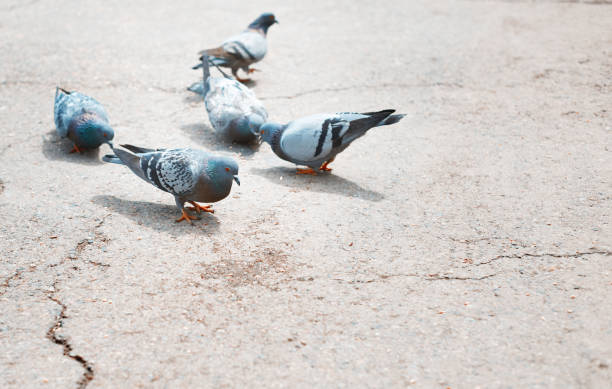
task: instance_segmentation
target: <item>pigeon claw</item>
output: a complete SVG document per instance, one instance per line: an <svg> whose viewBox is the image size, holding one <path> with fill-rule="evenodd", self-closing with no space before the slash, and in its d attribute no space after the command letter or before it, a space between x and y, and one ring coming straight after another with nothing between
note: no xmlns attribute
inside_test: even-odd
<svg viewBox="0 0 612 389"><path fill-rule="evenodd" d="M68 153L72 154L70 153L74 153L76 152L81 153L81 151L75 143L73 147L73 149Z"/></svg>
<svg viewBox="0 0 612 389"><path fill-rule="evenodd" d="M191 201L188 201L189 203L193 205L193 207L191 207L188 209L196 211L198 214L202 212L202 211L205 212L214 213L214 210L211 209L212 205L201 206L195 202Z"/></svg>
<svg viewBox="0 0 612 389"><path fill-rule="evenodd" d="M321 171L328 172L332 171L332 168L329 168L328 165L334 160L331 160L326 162L318 169Z"/></svg>
<svg viewBox="0 0 612 389"><path fill-rule="evenodd" d="M185 220L189 221L190 224L192 224L192 220L196 220L198 218L194 216L190 216L183 208L182 212L182 216L178 219L176 221L177 223L182 221Z"/></svg>
<svg viewBox="0 0 612 389"><path fill-rule="evenodd" d="M299 174L317 175L316 171L315 171L311 168L307 168L303 169L301 168L297 168L296 174L301 175Z"/></svg>
<svg viewBox="0 0 612 389"><path fill-rule="evenodd" d="M261 71L261 70L253 68L249 68L248 70L248 74L255 73L253 72Z"/></svg>
<svg viewBox="0 0 612 389"><path fill-rule="evenodd" d="M238 76L236 76L236 78L239 82L243 83L243 84L251 81L251 79L249 78L242 78Z"/></svg>

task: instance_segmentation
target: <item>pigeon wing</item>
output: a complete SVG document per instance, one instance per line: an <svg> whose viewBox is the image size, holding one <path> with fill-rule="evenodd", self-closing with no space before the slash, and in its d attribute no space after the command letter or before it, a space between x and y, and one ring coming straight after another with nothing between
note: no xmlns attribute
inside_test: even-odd
<svg viewBox="0 0 612 389"><path fill-rule="evenodd" d="M222 47L225 52L237 58L250 62L255 62L260 60L265 56L267 49L267 42L264 36L257 32L253 31L246 31L223 42Z"/></svg>
<svg viewBox="0 0 612 389"><path fill-rule="evenodd" d="M176 196L183 196L192 192L197 182L197 176L195 173L196 164L187 149L175 149L161 152L146 153L140 156L140 168L146 177L147 181L159 188Z"/></svg>
<svg viewBox="0 0 612 389"><path fill-rule="evenodd" d="M91 97L78 92L70 92L57 87L54 106L54 117L56 126L58 133L61 137L66 137L71 122L76 119L85 114L93 114L102 120L108 123L108 116L102 105L98 101Z"/></svg>
<svg viewBox="0 0 612 389"><path fill-rule="evenodd" d="M287 128L283 133L280 142L281 150L289 157L296 161L306 162L323 160L329 155L333 148L341 145L341 138L349 128L350 122L333 114L319 114L300 119L290 123Z"/></svg>

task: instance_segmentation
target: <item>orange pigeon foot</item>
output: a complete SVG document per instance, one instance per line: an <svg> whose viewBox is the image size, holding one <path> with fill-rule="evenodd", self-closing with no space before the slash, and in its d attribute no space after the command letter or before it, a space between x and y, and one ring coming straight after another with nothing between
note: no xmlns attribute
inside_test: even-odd
<svg viewBox="0 0 612 389"><path fill-rule="evenodd" d="M198 218L194 216L190 216L183 208L182 212L182 216L178 219L177 218L176 222L180 222L184 220L190 221L189 222L191 225L192 223L191 219L192 220L196 220Z"/></svg>
<svg viewBox="0 0 612 389"><path fill-rule="evenodd" d="M81 153L81 151L75 143L73 149L68 153L72 153L76 152Z"/></svg>
<svg viewBox="0 0 612 389"><path fill-rule="evenodd" d="M328 165L334 160L331 160L326 162L318 169L321 171L329 172L332 171L332 168L329 168Z"/></svg>
<svg viewBox="0 0 612 389"><path fill-rule="evenodd" d="M191 210L195 210L198 214L202 212L201 211L205 212L214 213L214 210L210 209L213 206L211 205L202 206L192 201L188 201L189 203L193 205L193 207L188 208Z"/></svg>
<svg viewBox="0 0 612 389"><path fill-rule="evenodd" d="M307 168L303 169L301 168L297 168L296 174L302 174L317 175L316 171L315 171L311 168Z"/></svg>

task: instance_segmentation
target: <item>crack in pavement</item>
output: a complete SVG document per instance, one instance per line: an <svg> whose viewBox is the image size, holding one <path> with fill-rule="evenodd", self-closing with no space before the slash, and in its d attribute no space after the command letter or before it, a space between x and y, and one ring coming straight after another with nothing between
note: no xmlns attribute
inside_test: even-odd
<svg viewBox="0 0 612 389"><path fill-rule="evenodd" d="M372 279L358 280L356 279L350 280L339 278L334 278L333 280L338 282L352 284L363 284L375 282L393 277L413 277L427 281L450 280L465 281L469 280L476 281L480 281L497 276L499 273L495 272L478 277L464 276L440 275L436 273L429 274L426 276L412 273L382 274L378 275L379 279ZM488 260L474 265L477 266L488 264L503 258L514 258L518 259L526 257L543 257L548 256L558 258L576 258L587 255L600 254L608 256L612 255L612 251L592 248L595 250L583 252L578 252L571 254L543 253L539 254L528 253L508 255L499 255Z"/></svg>
<svg viewBox="0 0 612 389"><path fill-rule="evenodd" d="M181 93L186 89L173 87L166 87L146 84L141 82L137 83L132 83L126 84L113 81L108 81L88 87L91 90L99 90L111 88L126 88L133 87L150 91L154 90L171 94ZM6 80L0 81L0 87L7 87L24 85L44 87L55 88L55 84L51 84L46 82L33 80L21 79L16 79L14 80Z"/></svg>
<svg viewBox="0 0 612 389"><path fill-rule="evenodd" d="M428 275L428 277L423 279L428 281L445 280L471 280L478 281L493 277L497 275L497 273L493 273L491 274L486 275L479 277L469 277L453 276L445 275L441 276L437 274L432 274Z"/></svg>
<svg viewBox="0 0 612 389"><path fill-rule="evenodd" d="M98 231L98 230L104 223L107 217L112 214L106 214L92 229L93 236L89 236L81 240L76 244L75 248L70 250L68 254L68 258L74 260L79 259L81 254L85 249L89 245L93 244L97 240L106 243L110 240L106 235ZM110 267L110 264L104 264L104 263L92 260L85 261L96 266Z"/></svg>
<svg viewBox="0 0 612 389"><path fill-rule="evenodd" d="M53 282L53 292L47 294L47 297L61 307L60 315L57 315L55 323L51 326L47 332L47 338L54 343L63 347L63 354L79 363L84 368L83 376L77 383L77 388L81 389L86 387L94 378L95 372L91 363L86 360L85 358L80 355L73 353L73 348L66 338L60 335L56 334L57 330L63 327L63 320L69 317L66 315L67 307L62 301L55 297L57 281Z"/></svg>
<svg viewBox="0 0 612 389"><path fill-rule="evenodd" d="M77 383L77 388L81 389L86 387L94 379L95 373L93 365L81 355L74 353L73 347L64 336L57 334L57 331L64 326L64 320L68 318L67 313L68 308L66 304L56 297L58 280L58 278L55 278L51 288L46 293L47 297L61 307L60 313L58 314L54 323L47 331L46 336L50 341L63 347L63 354L79 363L83 367L84 371L82 377ZM70 258L77 259L86 246L93 243L93 239L89 237L79 241L73 250L75 254L74 256L69 255ZM97 231L104 223L106 219L111 214L107 214L92 228L94 236L105 242L109 239L103 234ZM110 267L110 264L106 264L92 260L88 260L87 262L97 266L106 267ZM69 266L69 269L78 270L77 266ZM66 258L61 260L62 265L66 263ZM70 270L66 271L70 273Z"/></svg>
<svg viewBox="0 0 612 389"><path fill-rule="evenodd" d="M424 83L388 83L356 85L326 88L318 88L297 92L291 95L267 96L262 96L258 98L262 100L292 99L312 94L330 92L341 92L353 90L366 89L401 88L422 88L437 87L464 88L464 85L454 82L426 82ZM182 88L166 87L141 83L129 84L129 86L150 90L156 90L164 93L175 94L180 93L188 89ZM0 82L0 88L3 87L23 85L29 85L46 86L48 83L31 80L4 80ZM120 83L110 81L102 85L88 87L91 90L114 88L125 86Z"/></svg>
<svg viewBox="0 0 612 389"><path fill-rule="evenodd" d="M11 286L10 283L12 280L20 278L22 273L23 273L23 270L17 270L15 273L5 279L0 286L4 288L4 290L0 292L0 296L4 295L8 290Z"/></svg>
<svg viewBox="0 0 612 389"><path fill-rule="evenodd" d="M578 258L586 255L599 254L603 255L608 256L612 255L612 251L600 249L592 248L595 249L591 251L577 252L572 254L544 253L536 254L538 253L527 253L507 255L499 255L488 260L484 262L477 263L473 266L479 266L491 263L500 259L521 259L525 257L545 257L547 256L557 258Z"/></svg>
<svg viewBox="0 0 612 389"><path fill-rule="evenodd" d="M324 92L339 92L357 89L379 89L389 87L407 88L414 87L426 87L443 86L448 87L463 88L463 85L458 83L435 82L431 83L417 83L413 84L391 83L384 83L372 85L356 85L343 87L325 88L319 88L298 92L292 95L270 96L264 96L258 98L261 100L290 99L292 99L306 95Z"/></svg>
<svg viewBox="0 0 612 389"><path fill-rule="evenodd" d="M395 274L377 274L378 278L372 279L355 279L349 280L341 278L333 278L332 280L342 283L353 284L364 284L377 282L391 278L400 277L409 277L422 278L418 274L410 273L397 273Z"/></svg>

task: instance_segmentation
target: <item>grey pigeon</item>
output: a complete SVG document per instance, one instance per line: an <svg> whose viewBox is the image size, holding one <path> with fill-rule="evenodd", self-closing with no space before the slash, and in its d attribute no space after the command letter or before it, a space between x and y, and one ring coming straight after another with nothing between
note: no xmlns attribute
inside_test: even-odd
<svg viewBox="0 0 612 389"><path fill-rule="evenodd" d="M353 141L362 136L370 129L374 127L393 124L401 120L406 115L400 114L392 115L396 110L389 109L377 112L357 113L316 114L295 120L285 125L274 123L266 123L259 129L262 140L270 144L273 151L281 158L299 165L304 165L310 167L306 169L298 169L297 174L316 174L316 170L331 171L328 166L338 154L348 147Z"/></svg>
<svg viewBox="0 0 612 389"><path fill-rule="evenodd" d="M237 142L249 142L255 140L260 127L268 118L267 112L260 100L258 100L254 93L241 83L235 80L224 77L210 77L208 58L204 54L202 58L203 76L202 93L210 122L217 133Z"/></svg>
<svg viewBox="0 0 612 389"><path fill-rule="evenodd" d="M250 80L241 78L237 74L238 69L241 69L248 74L256 70L254 69L248 69L250 65L263 59L267 51L267 45L266 36L269 27L278 22L272 13L264 13L250 24L246 30L239 34L231 37L224 41L219 47L203 50L198 54L203 55L208 55L212 65L227 67L231 69L232 73L236 79L242 82L246 82ZM195 70L203 65L199 64L193 67Z"/></svg>
<svg viewBox="0 0 612 389"><path fill-rule="evenodd" d="M199 150L186 148L172 149L150 149L129 145L120 145L128 151L117 148L113 148L114 154L104 155L103 161L126 165L140 178L162 190L174 195L176 204L183 214L177 221L187 220L191 223L196 217L189 215L184 208L184 203L189 202L198 213L202 211L214 213L210 206L201 206L195 202L205 202L210 203L219 201L227 197L230 192L233 180L240 186L238 176L238 164L231 158L215 155Z"/></svg>
<svg viewBox="0 0 612 389"><path fill-rule="evenodd" d="M114 136L114 132L109 123L107 114L101 104L93 98L78 92L70 92L58 87L57 86L55 95L54 108L54 119L57 131L60 137L65 138L69 138L74 144L74 149L70 152L79 152L83 149L90 149L99 147L103 143L107 143L111 146L111 141Z"/></svg>

